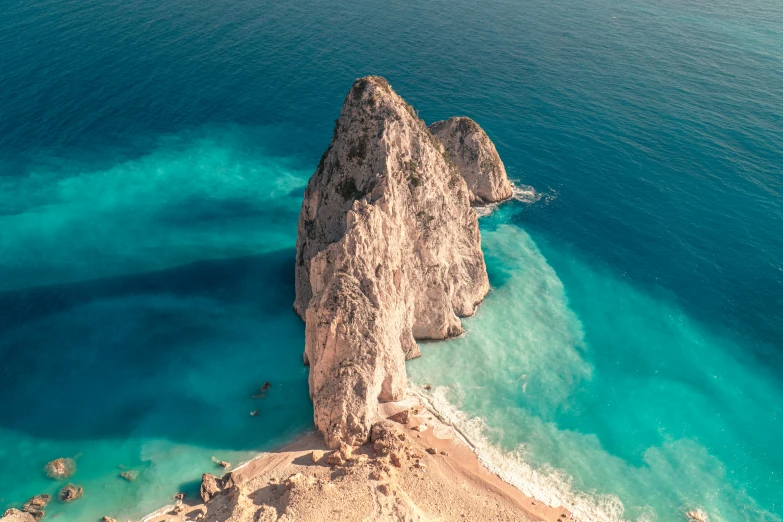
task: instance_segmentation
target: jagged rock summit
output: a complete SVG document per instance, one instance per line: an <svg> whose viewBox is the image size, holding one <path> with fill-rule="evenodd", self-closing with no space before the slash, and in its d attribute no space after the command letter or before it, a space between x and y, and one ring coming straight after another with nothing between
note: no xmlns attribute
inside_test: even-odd
<svg viewBox="0 0 783 522"><path fill-rule="evenodd" d="M489 171L483 158L498 154L482 130L478 139L450 135L446 128L439 128L440 140L383 78L371 76L357 80L346 98L330 144L306 188L298 226L295 311L306 320L305 363L310 365L309 382L316 426L323 432L328 446L336 448L342 443L357 445L366 442L380 402L402 400L407 384L404 360L421 355L415 339L445 339L462 333L460 317L471 316L489 289L476 214L470 206L471 201L486 201L483 191L479 196L472 194L463 176L467 172L473 186L484 187L481 175L499 176L497 169ZM453 132L462 132L463 124L456 124ZM455 165L450 156L456 153L460 157ZM460 153L461 147L480 152Z"/></svg>
<svg viewBox="0 0 783 522"><path fill-rule="evenodd" d="M454 117L447 120L434 123L429 127L432 133L440 139L465 180L470 191L471 201L474 205L493 203L510 199L513 195L512 185L508 179L503 162L500 158L494 145L486 133L478 124L468 117Z"/></svg>

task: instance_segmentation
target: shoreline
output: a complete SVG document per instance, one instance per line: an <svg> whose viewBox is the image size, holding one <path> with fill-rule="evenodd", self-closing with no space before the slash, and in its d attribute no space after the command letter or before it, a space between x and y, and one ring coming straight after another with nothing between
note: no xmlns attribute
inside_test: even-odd
<svg viewBox="0 0 783 522"><path fill-rule="evenodd" d="M460 520L489 519L487 510L494 511L490 518L498 520L561 522L574 520L570 512L560 507L550 507L540 500L527 496L492 470L466 434L445 419L425 396L409 386L406 398L401 401L381 404L380 417L386 419L405 411L410 411L410 420L405 424L388 421L409 444L408 452L417 458L399 466L384 466L380 468L371 443L355 448L344 464L330 467L324 457L315 463L313 455L330 455L318 430L310 430L274 450L263 452L231 469L222 480L231 486L207 502L197 498L189 498L164 506L142 518L139 522L184 522L194 520L236 522L247 520L331 520L345 502L358 504L355 512L370 512L369 518L363 516L355 520Z"/></svg>

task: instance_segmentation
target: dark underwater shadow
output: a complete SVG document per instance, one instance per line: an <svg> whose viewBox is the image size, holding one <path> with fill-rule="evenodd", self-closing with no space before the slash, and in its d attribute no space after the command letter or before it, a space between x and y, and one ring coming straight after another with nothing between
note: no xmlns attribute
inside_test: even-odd
<svg viewBox="0 0 783 522"><path fill-rule="evenodd" d="M203 261L154 272L0 293L0 376L4 399L0 403L0 426L39 437L59 440L156 437L200 446L242 450L252 450L271 441L284 439L312 425L312 410L307 387L307 370L300 359L305 336L302 321L292 312L294 249L232 259ZM263 399L251 398L265 380L274 384ZM247 413L259 409L258 417Z"/></svg>

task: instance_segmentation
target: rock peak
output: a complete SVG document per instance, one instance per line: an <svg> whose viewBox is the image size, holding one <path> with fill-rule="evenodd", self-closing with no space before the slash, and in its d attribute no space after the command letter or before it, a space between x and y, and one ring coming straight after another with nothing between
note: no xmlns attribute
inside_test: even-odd
<svg viewBox="0 0 783 522"><path fill-rule="evenodd" d="M460 318L472 314L489 289L476 215L469 204L474 197L458 167L461 158L455 165L447 148L382 77L370 76L356 80L344 103L329 146L307 186L298 225L295 309L306 321L305 362L311 365L309 381L316 426L324 433L328 446L365 443L380 401L401 400L407 385L404 360L420 355L415 339L445 339L462 333Z"/></svg>
<svg viewBox="0 0 783 522"><path fill-rule="evenodd" d="M478 205L499 202L511 198L513 194L512 186L507 177L504 165L498 154L494 145L485 132L476 122L467 117L454 117L447 120L434 123L429 128L443 143L450 156L455 162L467 184L471 197L471 203Z"/></svg>

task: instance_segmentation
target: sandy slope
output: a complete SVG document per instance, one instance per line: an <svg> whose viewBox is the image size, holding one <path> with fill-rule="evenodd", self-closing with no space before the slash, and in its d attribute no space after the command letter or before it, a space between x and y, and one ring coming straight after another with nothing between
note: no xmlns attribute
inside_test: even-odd
<svg viewBox="0 0 783 522"><path fill-rule="evenodd" d="M200 520L219 522L292 520L311 521L465 521L539 521L572 520L566 511L548 507L529 498L484 468L469 446L458 437L452 427L443 424L423 406L417 397L410 396L404 401L384 405L383 412L385 417L406 409L414 413L407 424L393 423L394 441L398 440L398 467L388 453L385 457L370 444L355 449L343 465L331 465L326 462L329 454L320 433L309 433L277 451L262 454L223 477L228 483L225 489L206 504L199 499L187 499L178 506L170 506L146 518L144 522L180 522ZM325 456L314 462L313 451L325 451ZM414 428L422 424L428 425L421 433Z"/></svg>

